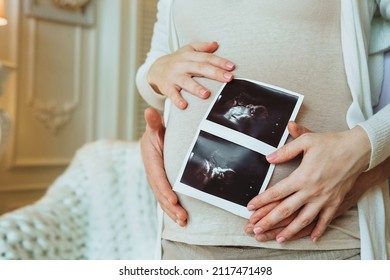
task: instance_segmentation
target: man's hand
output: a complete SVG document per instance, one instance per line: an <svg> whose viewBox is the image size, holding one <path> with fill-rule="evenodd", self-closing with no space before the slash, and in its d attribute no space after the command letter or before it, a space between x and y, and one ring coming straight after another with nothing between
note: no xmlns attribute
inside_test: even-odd
<svg viewBox="0 0 390 280"><path fill-rule="evenodd" d="M165 128L163 124L162 118L156 110L152 108L146 109L144 114L146 122L146 128L141 140L141 151L147 178L150 185L155 196L163 211L180 226L185 226L187 221L187 213L184 208L181 207L179 203L178 198L174 192L167 178L164 166L163 155L163 151Z"/></svg>

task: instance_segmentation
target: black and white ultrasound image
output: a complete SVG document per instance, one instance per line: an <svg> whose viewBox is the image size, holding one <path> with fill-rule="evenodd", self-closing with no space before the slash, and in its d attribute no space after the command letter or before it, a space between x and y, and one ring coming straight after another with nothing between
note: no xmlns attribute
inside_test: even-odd
<svg viewBox="0 0 390 280"><path fill-rule="evenodd" d="M234 79L224 87L206 119L232 129L246 134L277 148L283 135L291 115L298 100L297 96L257 84L244 80Z"/></svg>
<svg viewBox="0 0 390 280"><path fill-rule="evenodd" d="M258 194L267 174L270 165L262 154L256 152L201 130L182 175L181 182L204 192L246 207L247 203Z"/></svg>

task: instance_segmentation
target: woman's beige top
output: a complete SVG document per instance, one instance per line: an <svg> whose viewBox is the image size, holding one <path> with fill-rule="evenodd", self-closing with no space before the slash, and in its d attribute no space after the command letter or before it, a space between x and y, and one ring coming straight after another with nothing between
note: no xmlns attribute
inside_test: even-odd
<svg viewBox="0 0 390 280"><path fill-rule="evenodd" d="M296 121L316 132L329 131L340 131L348 129L345 119L346 112L352 101L347 82L343 63L340 28L340 0L273 0L233 0L229 1L219 0L181 0L174 1L172 14L175 29L180 46L193 42L217 41L220 46L215 54L229 59L236 64L235 77L258 80L301 93L306 96ZM321 239L315 245L308 237L281 245L273 241L260 243L243 231L246 220L233 214L192 198L178 194L181 204L189 212L188 225L183 228L174 223L168 216L164 215L162 238L191 244L210 245L253 246L272 248L301 249L338 249L359 247L359 229L356 209L335 220ZM187 151L194 137L201 120L222 83L201 78L197 80L213 92L211 98L203 100L186 93L181 92L189 103L187 110L182 111L172 106L167 125L164 154L165 166L170 183L174 184ZM298 166L299 160L276 166L270 186L287 176Z"/></svg>

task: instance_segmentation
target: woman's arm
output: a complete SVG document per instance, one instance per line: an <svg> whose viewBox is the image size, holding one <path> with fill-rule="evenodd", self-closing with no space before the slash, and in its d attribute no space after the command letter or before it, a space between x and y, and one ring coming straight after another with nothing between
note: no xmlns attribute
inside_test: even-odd
<svg viewBox="0 0 390 280"><path fill-rule="evenodd" d="M165 97L159 93L155 92L148 82L147 77L148 72L151 66L158 58L168 54L171 52L169 48L169 13L171 2L171 0L159 0L158 5L157 20L154 26L153 34L151 42L151 46L150 50L147 55L146 59L144 63L138 70L136 78L137 87L141 95L145 100L149 104L155 108L159 110L163 110L164 106Z"/></svg>
<svg viewBox="0 0 390 280"><path fill-rule="evenodd" d="M373 168L382 162L390 156L390 103L366 121L358 124L363 128L367 134L370 141L371 151L370 160L368 170Z"/></svg>
<svg viewBox="0 0 390 280"><path fill-rule="evenodd" d="M288 218L294 213L298 213L285 228L276 235L276 239L283 242L292 238L295 234L308 226L316 219L316 225L311 234L311 238L315 240L322 235L326 228L348 196L349 193L355 191L359 194L359 190L354 188L353 183L362 175L364 170L373 170L378 166L387 165L390 154L390 104L375 115L348 131L340 133L328 133L324 134L308 133L288 144L268 158L271 163L281 163L289 160L299 154L303 153L303 159L300 166L288 177L265 191L248 204L248 208L256 211L252 218L254 223L253 230L259 234L266 232ZM390 19L390 0L372 0L378 4L382 17ZM380 36L377 43L378 50L385 51L384 46L390 47L390 32L384 36ZM256 217L264 206L268 205L272 203L276 206L262 218ZM389 21L382 23L386 26ZM367 186L372 188L376 184Z"/></svg>
<svg viewBox="0 0 390 280"><path fill-rule="evenodd" d="M377 64L374 60L384 61L383 53L390 50L390 0L372 0L376 5L379 12L374 18L371 24L371 32L369 58L372 62L370 65L370 79L379 86L371 87L375 102L381 92L381 94L390 94L390 89L383 89L382 81L390 78L390 77L383 77L382 67L382 63ZM373 168L385 159L390 156L390 105L384 106L382 103L383 108L372 117L366 121L359 124L366 132L370 140L372 152L370 160L369 169ZM386 69L388 73L390 73L390 69Z"/></svg>

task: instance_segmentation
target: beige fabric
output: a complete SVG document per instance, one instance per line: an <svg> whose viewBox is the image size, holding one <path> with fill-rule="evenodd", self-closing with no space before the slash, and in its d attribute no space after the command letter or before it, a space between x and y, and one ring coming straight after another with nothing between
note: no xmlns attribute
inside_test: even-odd
<svg viewBox="0 0 390 280"><path fill-rule="evenodd" d="M188 245L188 244L178 242L174 242L167 240L163 240L162 243L163 250L162 255L163 260L228 260L360 260L360 249L327 250L290 250L270 249L254 247L215 246Z"/></svg>
<svg viewBox="0 0 390 280"><path fill-rule="evenodd" d="M217 41L220 45L217 54L230 59L237 64L236 77L255 79L305 94L304 104L298 116L298 122L315 131L344 130L348 128L345 119L346 112L351 102L351 96L347 85L342 57L340 33L340 2L336 0L304 0L280 1L255 0L249 1L208 1L204 0L198 1L183 0L174 2L173 11L176 32L181 46L194 41ZM180 201L189 213L188 227L180 228L165 215L164 219L163 238L192 244L256 246L271 248L302 249L317 250L359 248L357 214L355 209L335 222L338 226L332 227L315 245L307 238L281 245L275 242L259 243L242 231L246 221L225 211L180 194ZM213 98L202 100L183 92L190 105L185 112L172 107L167 124L164 156L167 175L172 185L175 181L186 152L192 141L198 125ZM298 162L277 166L270 186L286 176L297 166ZM221 84L210 80L201 79L202 83L215 95ZM223 9L223 13L214 12ZM201 17L193 16L200 13Z"/></svg>

